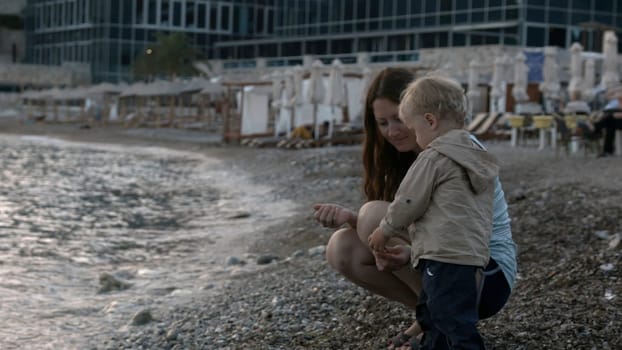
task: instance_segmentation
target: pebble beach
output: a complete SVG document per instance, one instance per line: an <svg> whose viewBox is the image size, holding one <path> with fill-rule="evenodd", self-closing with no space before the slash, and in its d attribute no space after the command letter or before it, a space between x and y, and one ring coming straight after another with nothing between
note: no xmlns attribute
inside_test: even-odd
<svg viewBox="0 0 622 350"><path fill-rule="evenodd" d="M98 349L384 349L391 338L411 322L415 315L401 305L371 294L332 271L323 258L325 246L332 232L314 223L311 206L317 202L335 202L355 209L362 205L360 145L336 146L295 150L224 145L191 132L180 132L171 137L162 137L167 131L132 131L114 127L82 129L75 125L28 125L4 121L0 124L0 133L56 137L72 141L156 146L204 154L221 160L224 168L243 173L251 182L270 188L265 200L285 200L292 203L293 214L268 227L217 247L235 247L228 256L210 267L218 276L218 283L205 283L196 294L186 295L167 305L146 306L136 314L129 314L114 332L93 333L89 346ZM511 149L508 141L483 142L502 161L501 180L508 200L514 238L518 246L519 277L508 305L497 315L479 324L488 349L622 349L622 243L622 157L597 158L592 154L569 154L548 150L538 151L534 144ZM253 212L244 214L253 221Z"/></svg>

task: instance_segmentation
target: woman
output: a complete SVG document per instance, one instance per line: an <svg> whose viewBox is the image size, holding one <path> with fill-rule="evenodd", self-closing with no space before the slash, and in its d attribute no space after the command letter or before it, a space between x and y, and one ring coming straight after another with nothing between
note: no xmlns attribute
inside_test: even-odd
<svg viewBox="0 0 622 350"><path fill-rule="evenodd" d="M396 68L387 68L378 74L369 87L364 113L365 139L363 143L364 189L367 201L358 212L333 204L314 204L316 220L324 226L334 228L348 223L348 227L337 230L331 237L327 246L327 261L334 269L356 284L372 292L401 303L415 310L421 285L419 273L409 264L410 252L408 237L402 237L388 244L387 253L375 257L367 245L368 237L379 224L402 179L417 156L418 149L415 137L398 119L398 107L401 94L415 77L407 70ZM511 237L510 221L503 192L498 181L496 182L492 238L490 243L491 259L484 278L479 311L482 319L496 314L505 304L513 287L516 271L515 245ZM402 345L414 346L421 331L416 322L412 326L392 339L391 346L396 348Z"/></svg>

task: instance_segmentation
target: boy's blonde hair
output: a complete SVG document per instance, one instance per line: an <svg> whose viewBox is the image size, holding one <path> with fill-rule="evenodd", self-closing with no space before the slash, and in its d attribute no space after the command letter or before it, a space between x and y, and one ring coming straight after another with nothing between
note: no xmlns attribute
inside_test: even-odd
<svg viewBox="0 0 622 350"><path fill-rule="evenodd" d="M430 113L435 115L440 119L454 122L460 125L464 125L467 112L467 102L464 90L458 82L450 78L437 74L430 74L411 82L402 95L399 107L399 114L400 118L409 118L415 115L422 115L426 113Z"/></svg>

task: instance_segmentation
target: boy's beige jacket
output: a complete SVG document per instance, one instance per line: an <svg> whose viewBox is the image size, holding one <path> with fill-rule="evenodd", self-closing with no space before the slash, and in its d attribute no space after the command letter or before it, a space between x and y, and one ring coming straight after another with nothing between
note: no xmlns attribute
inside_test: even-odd
<svg viewBox="0 0 622 350"><path fill-rule="evenodd" d="M494 156L474 144L466 130L452 130L433 141L425 150L420 153L403 180L381 224L384 234L389 236L409 234L412 246L411 264L416 267L420 258L449 263L484 267L488 263L490 238L492 230L494 181L499 171L498 162Z"/></svg>

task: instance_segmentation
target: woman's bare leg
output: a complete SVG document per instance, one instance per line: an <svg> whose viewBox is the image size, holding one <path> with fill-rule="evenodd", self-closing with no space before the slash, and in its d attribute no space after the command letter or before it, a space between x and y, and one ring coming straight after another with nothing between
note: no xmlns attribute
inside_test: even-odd
<svg viewBox="0 0 622 350"><path fill-rule="evenodd" d="M398 271L389 272L377 270L374 257L367 245L367 238L379 224L387 209L389 203L380 201L373 201L365 204L359 211L357 229L347 228L336 231L331 237L328 243L326 252L327 260L331 267L356 284L375 293L404 304L414 310L417 303L417 293L420 289L420 276L411 269L407 267Z"/></svg>

